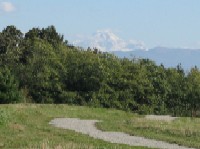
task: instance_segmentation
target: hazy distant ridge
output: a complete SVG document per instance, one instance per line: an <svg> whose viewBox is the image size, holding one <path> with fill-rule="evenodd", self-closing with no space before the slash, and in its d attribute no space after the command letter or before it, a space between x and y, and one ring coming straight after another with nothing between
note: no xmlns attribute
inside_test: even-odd
<svg viewBox="0 0 200 149"><path fill-rule="evenodd" d="M187 70L191 68L192 67L196 66L200 67L200 49L195 49L197 50L191 49L172 48L160 47L156 47L152 49L147 50L149 51L139 50L128 51L126 52L122 51L118 51L112 52L116 55L121 58L125 57L128 58L135 58L133 57L140 58L148 58L153 60L158 64L164 64L164 66L168 67L172 67L177 66L180 62L184 68L185 69Z"/></svg>

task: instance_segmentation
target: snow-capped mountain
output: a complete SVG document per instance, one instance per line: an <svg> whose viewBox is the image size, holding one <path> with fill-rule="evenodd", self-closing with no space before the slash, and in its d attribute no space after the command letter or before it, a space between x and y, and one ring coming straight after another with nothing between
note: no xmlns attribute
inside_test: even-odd
<svg viewBox="0 0 200 149"><path fill-rule="evenodd" d="M191 67L198 66L200 69L200 49L196 49L196 50L192 49L180 48L156 47L151 49L147 49L145 45L142 41L130 40L124 40L116 35L116 34L109 30L103 30L101 31L97 31L96 33L89 37L84 37L80 38L73 43L75 46L79 46L85 48L85 49L89 47L91 48L95 48L95 47L102 51L110 52L116 55L121 58L125 57L128 58L148 58L154 61L159 65L162 64L166 67L175 67L179 64L181 64L184 69L188 71Z"/></svg>
<svg viewBox="0 0 200 149"><path fill-rule="evenodd" d="M103 30L101 31L97 31L96 33L89 37L85 37L81 39L79 39L73 42L74 45L83 47L84 48L90 47L93 48L95 47L101 50L101 51L105 51L109 52L114 51L126 51L141 50L147 50L143 42L134 40L129 40L127 41L122 39L112 32L113 31L107 30Z"/></svg>

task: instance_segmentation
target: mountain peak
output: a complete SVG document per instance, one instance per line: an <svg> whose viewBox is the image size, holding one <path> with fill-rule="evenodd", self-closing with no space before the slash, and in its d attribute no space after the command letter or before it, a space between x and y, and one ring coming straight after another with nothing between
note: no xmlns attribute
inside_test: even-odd
<svg viewBox="0 0 200 149"><path fill-rule="evenodd" d="M84 39L78 40L74 42L74 45L83 47L84 48L90 47L93 48L95 47L101 50L102 51L112 52L113 51L126 51L143 50L147 50L144 43L142 41L132 40L127 40L129 41L124 40L118 36L110 30L99 30L91 36Z"/></svg>

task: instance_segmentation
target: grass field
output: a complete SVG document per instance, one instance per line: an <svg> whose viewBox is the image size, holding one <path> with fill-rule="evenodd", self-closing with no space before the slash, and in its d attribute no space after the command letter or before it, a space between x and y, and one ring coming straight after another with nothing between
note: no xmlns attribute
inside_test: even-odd
<svg viewBox="0 0 200 149"><path fill-rule="evenodd" d="M59 105L46 105L24 104L17 104L15 105L0 105L0 148L38 148L45 149L49 148L62 149L60 148L73 149L81 148L90 149L113 149L147 149L144 147L132 147L125 145L121 145L109 143L101 140L97 140L82 134L76 133L74 131L66 130L55 128L48 124L51 119L58 117L66 117L73 118L90 119L103 120L103 122L96 125L100 129L108 131L122 131L128 133L132 135L145 136L149 138L153 138L158 140L162 140L183 145L200 148L200 118L180 118L172 122L154 121L145 119L144 117L136 114L111 109L107 109L84 107L77 106Z"/></svg>

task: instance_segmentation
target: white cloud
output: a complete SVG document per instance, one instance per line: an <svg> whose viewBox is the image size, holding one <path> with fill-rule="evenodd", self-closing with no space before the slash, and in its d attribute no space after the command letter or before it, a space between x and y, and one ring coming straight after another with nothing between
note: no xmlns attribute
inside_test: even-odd
<svg viewBox="0 0 200 149"><path fill-rule="evenodd" d="M6 13L11 12L12 12L16 10L15 6L10 2L0 2L0 10L4 12L8 12Z"/></svg>
<svg viewBox="0 0 200 149"><path fill-rule="evenodd" d="M93 35L88 37L80 36L78 37L79 39L73 42L74 45L83 47L84 48L91 47L91 48L95 47L101 50L102 51L125 51L142 50L147 50L146 46L145 45L142 41L133 40L129 40L127 41L122 39L115 34L110 30L100 30L93 34Z"/></svg>

